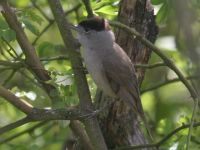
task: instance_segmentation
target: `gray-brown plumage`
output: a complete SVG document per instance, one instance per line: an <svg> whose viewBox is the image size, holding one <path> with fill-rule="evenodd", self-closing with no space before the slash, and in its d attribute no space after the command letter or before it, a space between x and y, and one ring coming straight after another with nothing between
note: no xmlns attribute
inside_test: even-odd
<svg viewBox="0 0 200 150"><path fill-rule="evenodd" d="M137 80L135 73L134 65L132 63L130 59L121 47L115 42L115 38L114 34L110 28L108 22L101 18L97 17L80 22L77 28L78 34L78 39L83 47L82 56L83 57L88 71L98 87L103 90L104 93L109 96L114 98L118 98L127 102L134 111L138 113L143 120L146 127L146 121L141 103Z"/></svg>

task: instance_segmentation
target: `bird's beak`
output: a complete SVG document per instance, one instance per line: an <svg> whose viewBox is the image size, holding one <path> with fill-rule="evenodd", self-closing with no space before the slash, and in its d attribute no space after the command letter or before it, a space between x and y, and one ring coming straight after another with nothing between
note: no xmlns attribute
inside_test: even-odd
<svg viewBox="0 0 200 150"><path fill-rule="evenodd" d="M76 25L69 24L69 27L73 30L77 32L78 32L78 26Z"/></svg>
<svg viewBox="0 0 200 150"><path fill-rule="evenodd" d="M70 24L69 27L73 30L79 33L82 32L82 31L79 25L74 25Z"/></svg>
<svg viewBox="0 0 200 150"><path fill-rule="evenodd" d="M69 25L70 28L78 33L85 33L82 28L82 27L78 25L74 25L70 24Z"/></svg>

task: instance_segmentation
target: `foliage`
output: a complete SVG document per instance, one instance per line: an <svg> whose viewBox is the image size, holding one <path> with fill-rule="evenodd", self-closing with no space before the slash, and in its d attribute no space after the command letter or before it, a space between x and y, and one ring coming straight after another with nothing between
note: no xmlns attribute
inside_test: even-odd
<svg viewBox="0 0 200 150"><path fill-rule="evenodd" d="M74 83L71 65L68 59L60 59L56 56L68 56L55 23L52 23L53 17L50 11L48 3L42 0L33 1L29 0L10 0L11 5L16 8L16 13L29 39L33 44L40 59L47 59L41 62L48 71L52 79L49 83L56 86L62 97L62 106L75 106L78 102L76 90L76 84ZM142 101L147 115L151 124L156 141L158 141L171 131L183 124L189 123L192 113L192 101L189 93L182 83L177 82L166 85L151 91L142 93ZM182 30L179 30L181 25L177 18L177 13L175 10L173 0L150 0L157 10L156 20L160 29L160 33L156 43L168 57L172 59L177 66L182 70L185 76L194 76L196 66L191 58L190 54L187 50L183 36ZM23 150L27 149L42 150L51 150L60 149L66 138L71 136L67 121L56 121L43 125L43 126L16 138L13 140L2 144L0 140L0 149L10 150L15 149ZM19 68L13 68L9 66L0 65L0 84L9 89L19 97L40 108L50 107L50 101L47 95L30 71L23 67ZM16 34L7 24L2 15L0 15L0 60L12 62L11 61L24 59L24 56L16 41ZM177 76L168 68L163 66L153 69L147 69L145 79L140 90L143 91L161 83L167 82ZM103 1L92 0L91 3L93 9L96 14L112 20L116 19L119 6L119 0L101 0ZM0 126L2 127L23 117L24 114L5 101L3 98L0 98ZM164 149L184 149L187 135L187 130L181 130L160 147ZM194 32L195 40L199 44L199 17L200 5L195 0L191 0L190 7L194 8L195 19L191 23L192 32ZM82 4L81 7L72 11L67 16L71 22L75 24L86 17L87 13ZM199 142L200 128L194 128L192 135L191 149L196 150L200 148ZM1 136L1 139L5 139L35 125L35 122L22 126ZM63 0L62 3L65 11L73 9L80 1ZM89 76L87 77L92 97L95 95L96 87ZM157 55L152 54L150 64L156 63L162 60ZM41 8L40 10L35 7L34 3ZM53 57L57 57L57 60L49 60ZM195 48L199 49L199 45L195 44ZM194 84L198 83L195 77ZM200 119L196 117L196 122ZM41 10L45 13L41 13Z"/></svg>

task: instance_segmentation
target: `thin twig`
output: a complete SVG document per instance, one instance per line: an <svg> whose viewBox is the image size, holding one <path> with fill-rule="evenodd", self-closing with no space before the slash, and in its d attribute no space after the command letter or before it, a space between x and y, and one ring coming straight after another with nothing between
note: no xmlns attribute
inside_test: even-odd
<svg viewBox="0 0 200 150"><path fill-rule="evenodd" d="M145 45L151 49L163 60L166 65L176 73L179 78L189 91L193 99L196 100L198 96L197 95L196 91L195 90L190 84L179 69L176 66L171 59L168 58L161 50L148 40L145 38L138 32L133 28L131 28L119 22L111 21L110 20L110 24L116 27L120 28L125 31L135 36L134 38L138 39L140 41Z"/></svg>
<svg viewBox="0 0 200 150"><path fill-rule="evenodd" d="M86 10L88 14L88 18L94 17L94 16L91 6L90 0L82 0L83 4L84 3Z"/></svg>
<svg viewBox="0 0 200 150"><path fill-rule="evenodd" d="M48 0L51 9L59 29L65 45L68 49L68 53L72 66L72 68L81 68L83 67L82 60L81 60L79 55L76 51L80 47L76 40L75 40L69 27L69 23L67 19L65 19L65 15L61 4L59 0ZM91 111L93 110L91 97L90 94L85 74L83 70L73 69L74 73L74 77L77 85L77 90L80 101L80 107L81 111L86 112L89 110ZM96 116L92 117L90 117L87 119L83 121L87 133L94 147L94 149L99 150L107 150L107 146L106 145L101 131L97 120Z"/></svg>
<svg viewBox="0 0 200 150"><path fill-rule="evenodd" d="M15 68L14 70L12 70L11 74L6 78L2 85L4 86L12 79L16 72Z"/></svg>
<svg viewBox="0 0 200 150"><path fill-rule="evenodd" d="M27 102L21 100L16 96L12 93L0 85L0 96L6 99L6 100L17 108L19 109L26 114L28 114L32 112L33 107Z"/></svg>
<svg viewBox="0 0 200 150"><path fill-rule="evenodd" d="M12 140L18 137L27 133L29 133L35 130L35 129L40 127L46 124L47 122L48 121L45 121L41 122L37 124L32 127L20 132L13 135L5 139L0 140L0 144L3 144Z"/></svg>
<svg viewBox="0 0 200 150"><path fill-rule="evenodd" d="M24 66L24 63L23 62L15 61L14 62L8 61L0 60L0 65L9 67L14 69L18 69Z"/></svg>
<svg viewBox="0 0 200 150"><path fill-rule="evenodd" d="M54 22L55 21L50 21L48 25L43 28L43 29L39 34L34 40L32 43L32 45L35 45L39 39L51 26Z"/></svg>
<svg viewBox="0 0 200 150"><path fill-rule="evenodd" d="M49 57L41 58L40 61L48 61L61 60L69 60L69 57L64 55L60 55L62 56Z"/></svg>
<svg viewBox="0 0 200 150"><path fill-rule="evenodd" d="M29 122L30 122L31 119L29 117L25 117L15 122L5 126L1 128L0 129L0 135L2 135L2 134L7 132L18 127L23 125Z"/></svg>
<svg viewBox="0 0 200 150"><path fill-rule="evenodd" d="M42 31L40 33L35 39L32 43L34 46L36 44L39 39L51 26L55 21L56 20L51 20L48 25L44 27ZM76 10L77 10L81 7L81 3L78 3L78 4L74 6L74 7L69 10L65 12L65 15L67 15L71 13Z"/></svg>
<svg viewBox="0 0 200 150"><path fill-rule="evenodd" d="M178 78L174 78L176 79L167 80L161 83L148 88L141 90L141 94L143 94L143 93L155 90L164 86L170 84L177 82L181 82L182 81ZM192 80L200 78L200 76L190 76L188 77L184 77L188 80Z"/></svg>
<svg viewBox="0 0 200 150"><path fill-rule="evenodd" d="M199 103L195 101L198 101L198 97L199 97L195 89L194 88L187 80L179 69L173 62L173 61L166 56L161 50L148 40L144 37L138 32L133 28L131 28L121 23L117 22L110 21L110 24L114 26L118 27L122 29L130 34L134 35L134 38L138 39L140 41L145 45L154 51L164 62L169 68L175 72L178 77L188 90L189 91L192 98L193 98L194 102L194 107L192 115L190 128L188 133L187 142L187 148L189 148L189 144L191 136L192 128L193 128L192 124L194 123L194 117L196 113L197 109L197 105L196 107L195 105Z"/></svg>
<svg viewBox="0 0 200 150"><path fill-rule="evenodd" d="M14 56L11 52L11 48L7 48L7 45L5 41L4 42L4 46L5 44L4 48L6 51L6 53L7 51L9 55L14 59L18 58ZM3 38L2 39L3 41Z"/></svg>
<svg viewBox="0 0 200 150"><path fill-rule="evenodd" d="M39 84L39 83L35 81L35 79L28 76L24 71L18 70L19 73L26 78L31 82L42 89L43 91L41 84Z"/></svg>
<svg viewBox="0 0 200 150"><path fill-rule="evenodd" d="M194 102L192 116L190 120L191 123L190 124L188 134L187 139L186 143L187 141L186 146L186 150L189 150L189 146L191 138L193 126L194 126L194 122L198 108L198 103L199 99L196 99Z"/></svg>
<svg viewBox="0 0 200 150"><path fill-rule="evenodd" d="M159 63L149 64L136 64L134 65L136 69L137 68L149 69L158 68L156 67L166 66L166 64L162 62L157 62Z"/></svg>
<svg viewBox="0 0 200 150"><path fill-rule="evenodd" d="M11 51L12 49L12 52L16 55L14 56L13 57L17 56L15 57L19 57L15 50L12 46L6 39L2 38L2 39L9 47Z"/></svg>
<svg viewBox="0 0 200 150"><path fill-rule="evenodd" d="M35 0L31 0L32 5L38 10L47 21L51 22L51 20L44 12L41 8L37 5Z"/></svg>
<svg viewBox="0 0 200 150"><path fill-rule="evenodd" d="M61 101L61 96L60 98L59 94L51 94L53 90L54 93L58 93L57 88L50 84L44 81L49 81L51 78L47 71L46 71L44 67L40 61L33 46L29 41L27 36L24 31L15 13L12 9L7 1L8 0L1 0L0 3L4 11L0 11L3 15L10 28L14 30L16 33L16 38L26 58L25 64L30 67L27 67L35 76L41 84L50 98L51 98L53 105L57 105L55 104L59 101Z"/></svg>

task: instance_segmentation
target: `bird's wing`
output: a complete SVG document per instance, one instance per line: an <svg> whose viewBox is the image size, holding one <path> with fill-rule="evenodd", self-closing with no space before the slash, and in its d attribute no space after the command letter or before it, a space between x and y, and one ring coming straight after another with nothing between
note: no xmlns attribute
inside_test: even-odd
<svg viewBox="0 0 200 150"><path fill-rule="evenodd" d="M133 98L132 103L136 103L138 111L141 113L143 112L142 108L139 94L137 78L136 79L135 71L134 67L130 59L127 55L119 45L115 43L114 46L115 50L115 55L113 55L109 56L114 58L110 59L106 58L104 62L103 61L103 65L107 78L114 82L118 85L123 88L132 95ZM114 91L116 91L115 89Z"/></svg>
<svg viewBox="0 0 200 150"><path fill-rule="evenodd" d="M119 86L118 93L115 94L118 95L119 95L120 99L128 100L128 101L132 106L135 111L140 114L141 119L143 119L144 124L147 130L147 132L151 138L152 140L152 138L146 118L144 113L140 97L138 83L134 67L129 57L128 56L119 45L115 43L114 45L115 53L117 55L111 55L107 58L112 57L114 58L109 59L105 58L105 60L103 64L104 70L108 80L109 79L112 81L109 83L113 83L112 82Z"/></svg>

